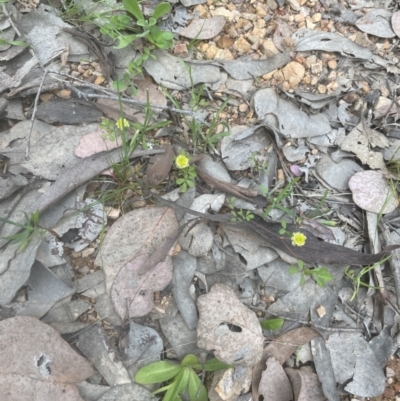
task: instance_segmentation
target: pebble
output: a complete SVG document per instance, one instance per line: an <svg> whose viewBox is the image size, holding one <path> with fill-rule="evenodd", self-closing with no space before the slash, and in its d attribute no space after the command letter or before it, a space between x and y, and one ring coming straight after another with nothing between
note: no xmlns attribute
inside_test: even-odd
<svg viewBox="0 0 400 401"><path fill-rule="evenodd" d="M328 64L328 68L332 70L338 69L337 68L338 64L337 64L336 60L331 60L326 64Z"/></svg>
<svg viewBox="0 0 400 401"><path fill-rule="evenodd" d="M206 58L210 60L214 59L218 51L218 49L216 45L209 45L209 46L205 52Z"/></svg>
<svg viewBox="0 0 400 401"><path fill-rule="evenodd" d="M241 37L233 44L234 49L242 53L247 53L250 49L251 46L249 42L247 42L247 40L242 37Z"/></svg>
<svg viewBox="0 0 400 401"><path fill-rule="evenodd" d="M300 9L300 3L296 0L287 0L287 2L292 9L292 10L296 11L299 11Z"/></svg>
<svg viewBox="0 0 400 401"><path fill-rule="evenodd" d="M316 63L311 65L311 72L314 74L318 75L322 73L323 68L323 64L321 60L317 60L317 62Z"/></svg>
<svg viewBox="0 0 400 401"><path fill-rule="evenodd" d="M85 265L85 266L82 267L78 269L78 272L82 274L88 274L90 272L90 268L89 267Z"/></svg>
<svg viewBox="0 0 400 401"><path fill-rule="evenodd" d="M243 103L239 105L239 111L243 113L247 112L248 109L248 105L245 103Z"/></svg>
<svg viewBox="0 0 400 401"><path fill-rule="evenodd" d="M226 8L227 7L218 7L214 10L213 10L210 12L212 16L221 16L225 17L228 21L232 21L234 18L234 13Z"/></svg>
<svg viewBox="0 0 400 401"><path fill-rule="evenodd" d="M278 169L277 173L278 181L283 181L285 180L285 176L283 171L282 169Z"/></svg>
<svg viewBox="0 0 400 401"><path fill-rule="evenodd" d="M234 40L229 36L223 35L217 42L217 44L220 49L226 49L230 47L231 47L234 42Z"/></svg>
<svg viewBox="0 0 400 401"><path fill-rule="evenodd" d="M275 0L267 0L266 3L269 8L273 11L274 11L278 8L278 4L277 3Z"/></svg>
<svg viewBox="0 0 400 401"><path fill-rule="evenodd" d="M216 54L215 57L216 59L229 60L234 60L234 56L233 55L230 51L229 49L219 49Z"/></svg>
<svg viewBox="0 0 400 401"><path fill-rule="evenodd" d="M237 31L234 26L232 26L228 29L227 34L228 34L230 38L235 39L239 36Z"/></svg>
<svg viewBox="0 0 400 401"><path fill-rule="evenodd" d="M97 76L94 82L95 85L100 85L105 81L105 77L101 75L99 76Z"/></svg>
<svg viewBox="0 0 400 401"><path fill-rule="evenodd" d="M94 254L95 250L94 248L90 247L85 249L81 252L81 254L82 258L86 258Z"/></svg>
<svg viewBox="0 0 400 401"><path fill-rule="evenodd" d="M71 96L71 92L72 91L68 90L62 89L64 90L60 90L57 94L58 97L65 99L69 99Z"/></svg>
<svg viewBox="0 0 400 401"><path fill-rule="evenodd" d="M71 253L71 257L75 259L76 258L77 258L81 257L81 253L79 252L72 251Z"/></svg>
<svg viewBox="0 0 400 401"><path fill-rule="evenodd" d="M289 84L289 88L293 88L299 84L303 78L305 73L305 69L303 65L297 62L293 61L292 61L283 68L282 70L284 77L285 81Z"/></svg>
<svg viewBox="0 0 400 401"><path fill-rule="evenodd" d="M279 51L274 44L272 39L265 39L262 45L262 53L268 57L270 57L274 55L279 53Z"/></svg>
<svg viewBox="0 0 400 401"><path fill-rule="evenodd" d="M321 84L322 85L318 85L317 90L319 93L324 94L327 92L327 88L326 86Z"/></svg>
<svg viewBox="0 0 400 401"><path fill-rule="evenodd" d="M312 21L312 22L316 23L320 22L322 17L320 13L317 13L313 15L311 19Z"/></svg>

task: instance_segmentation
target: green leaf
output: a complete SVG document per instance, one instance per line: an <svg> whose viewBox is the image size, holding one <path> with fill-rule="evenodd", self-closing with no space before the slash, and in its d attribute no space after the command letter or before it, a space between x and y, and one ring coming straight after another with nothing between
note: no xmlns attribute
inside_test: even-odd
<svg viewBox="0 0 400 401"><path fill-rule="evenodd" d="M185 179L183 178L178 178L176 181L177 185L180 185L184 183L185 181Z"/></svg>
<svg viewBox="0 0 400 401"><path fill-rule="evenodd" d="M284 235L286 232L286 230L282 228L282 229L279 230L279 234L282 235Z"/></svg>
<svg viewBox="0 0 400 401"><path fill-rule="evenodd" d="M137 373L135 377L135 381L139 384L145 384L160 383L169 380L178 374L182 370L181 366L175 364L169 361L160 361L158 362L152 363L140 369Z"/></svg>
<svg viewBox="0 0 400 401"><path fill-rule="evenodd" d="M180 192L186 192L187 190L187 185L188 184L184 183L180 186Z"/></svg>
<svg viewBox="0 0 400 401"><path fill-rule="evenodd" d="M178 395L183 393L185 392L188 385L190 372L192 370L189 368L181 368L181 370L178 374L174 380L174 386L169 389L168 390L164 396L163 401L172 401L177 399Z"/></svg>
<svg viewBox="0 0 400 401"><path fill-rule="evenodd" d="M298 271L297 267L292 266L290 267L289 268L289 274L294 275L298 273Z"/></svg>
<svg viewBox="0 0 400 401"><path fill-rule="evenodd" d="M181 362L181 366L192 366L196 364L198 364L198 360L196 356L192 354L187 354Z"/></svg>
<svg viewBox="0 0 400 401"><path fill-rule="evenodd" d="M142 12L137 1L135 0L123 0L123 5L127 11L131 13L136 19L137 20L144 19L143 13Z"/></svg>
<svg viewBox="0 0 400 401"><path fill-rule="evenodd" d="M281 328L284 323L284 320L285 319L277 317L279 318L273 318L261 321L260 323L262 328L266 329L267 330L277 330Z"/></svg>
<svg viewBox="0 0 400 401"><path fill-rule="evenodd" d="M171 7L170 3L166 2L161 2L163 3L159 3L155 9L153 15L152 13L152 18L154 18L156 20L170 12L171 8Z"/></svg>
<svg viewBox="0 0 400 401"><path fill-rule="evenodd" d="M204 386L199 378L193 370L191 370L189 376L188 387L189 385L189 397L190 401L207 401L208 399L208 395L206 390Z"/></svg>
<svg viewBox="0 0 400 401"><path fill-rule="evenodd" d="M114 46L115 49L120 49L125 47L132 43L139 35L138 35L132 34L134 35L118 36L119 42L117 46Z"/></svg>
<svg viewBox="0 0 400 401"><path fill-rule="evenodd" d="M162 31L162 38L165 40L169 41L173 39L174 37L173 33L168 31L164 31L163 33Z"/></svg>
<svg viewBox="0 0 400 401"><path fill-rule="evenodd" d="M286 220L282 220L281 223L281 225L285 230L287 226L287 224Z"/></svg>
<svg viewBox="0 0 400 401"><path fill-rule="evenodd" d="M303 269L304 265L304 261L299 259L298 259L297 263L299 268L302 269Z"/></svg>

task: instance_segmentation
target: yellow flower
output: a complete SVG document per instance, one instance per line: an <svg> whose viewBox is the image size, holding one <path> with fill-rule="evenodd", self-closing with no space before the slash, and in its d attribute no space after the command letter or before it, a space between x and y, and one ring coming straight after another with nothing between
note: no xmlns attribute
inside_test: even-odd
<svg viewBox="0 0 400 401"><path fill-rule="evenodd" d="M180 169L183 169L188 167L189 165L189 158L184 155L179 155L176 159L175 164L176 162L176 166Z"/></svg>
<svg viewBox="0 0 400 401"><path fill-rule="evenodd" d="M130 125L129 121L127 119L123 118L120 118L116 121L116 125L118 129L122 130L124 128L128 128Z"/></svg>
<svg viewBox="0 0 400 401"><path fill-rule="evenodd" d="M293 247L294 246L304 246L306 242L307 237L302 233L300 232L294 232L291 237Z"/></svg>

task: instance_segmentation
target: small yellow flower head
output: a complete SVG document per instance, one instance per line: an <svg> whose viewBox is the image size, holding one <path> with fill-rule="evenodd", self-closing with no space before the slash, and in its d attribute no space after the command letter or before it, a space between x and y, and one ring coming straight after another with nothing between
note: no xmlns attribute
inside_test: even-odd
<svg viewBox="0 0 400 401"><path fill-rule="evenodd" d="M179 155L176 159L175 164L176 162L176 166L180 169L183 169L188 167L189 165L189 158L184 155Z"/></svg>
<svg viewBox="0 0 400 401"><path fill-rule="evenodd" d="M300 232L296 232L294 233L293 233L291 238L293 247L294 246L304 246L306 242L307 237L302 233Z"/></svg>
<svg viewBox="0 0 400 401"><path fill-rule="evenodd" d="M130 125L129 121L127 119L123 118L120 118L116 121L116 125L118 129L122 130L124 128L128 128Z"/></svg>

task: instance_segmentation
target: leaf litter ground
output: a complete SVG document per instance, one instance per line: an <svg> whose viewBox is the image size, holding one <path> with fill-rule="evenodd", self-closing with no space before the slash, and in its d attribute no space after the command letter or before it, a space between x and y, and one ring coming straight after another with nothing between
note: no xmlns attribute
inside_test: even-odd
<svg viewBox="0 0 400 401"><path fill-rule="evenodd" d="M107 37L84 23L88 33L75 29L53 8L33 1L2 5L0 104L1 122L0 148L3 171L0 188L1 252L0 257L2 400L20 393L19 399L45 399L45 392L60 400L154 400L154 394L134 381L139 369L164 359L201 360L215 356L232 367L206 376L209 400L272 400L395 399L399 386L398 341L400 285L398 206L397 200L399 132L398 128L399 16L395 2L388 0L358 0L350 2L331 0L270 0L256 2L181 2L158 26L175 34L172 50L156 50L143 63L143 76L135 79L136 92L116 93L111 84L133 58L145 53L139 42L119 51ZM178 154L190 158L192 176L173 162ZM128 149L122 135L139 138L137 149ZM126 131L110 129L120 117L126 119ZM91 11L100 5L88 2L74 5ZM31 224L31 214L40 211L39 228ZM31 48L20 46L21 27ZM280 318L281 325L269 326L268 318ZM129 150L132 163L120 170ZM305 238L301 245L292 238Z"/></svg>

